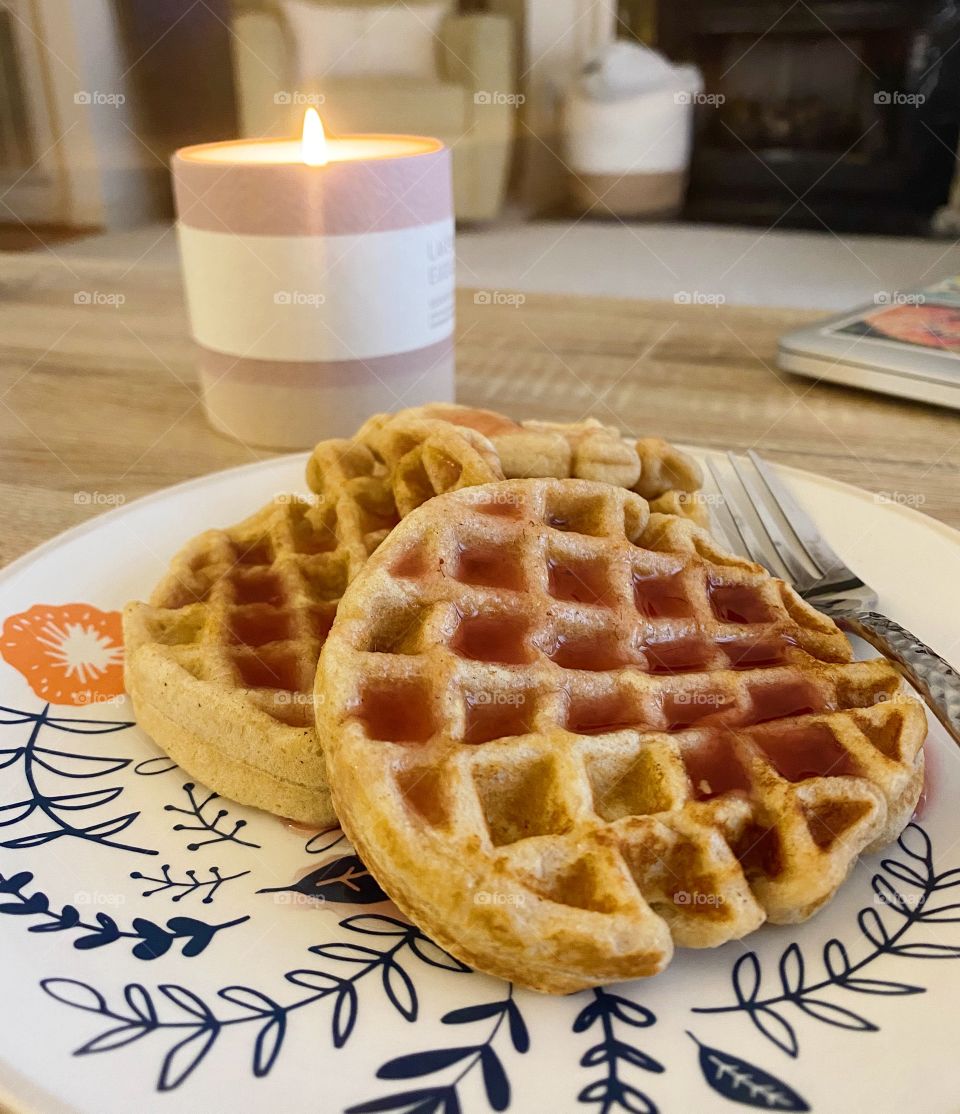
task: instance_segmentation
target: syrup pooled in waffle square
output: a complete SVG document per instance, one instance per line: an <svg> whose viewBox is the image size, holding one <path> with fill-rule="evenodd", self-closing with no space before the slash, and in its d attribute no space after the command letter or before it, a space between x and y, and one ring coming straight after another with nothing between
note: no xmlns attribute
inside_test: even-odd
<svg viewBox="0 0 960 1114"><path fill-rule="evenodd" d="M657 973L669 963L675 946L710 947L747 934L764 922L802 921L833 896L860 852L893 839L908 821L921 789L926 718L917 702L899 695L899 677L886 661L856 662L840 629L759 567L725 553L689 521L649 513L644 499L616 487L574 480L514 480L440 496L403 519L346 592L317 669L318 718L337 815L365 862L391 897L430 936L468 964L535 989L556 992Z"/></svg>
<svg viewBox="0 0 960 1114"><path fill-rule="evenodd" d="M148 603L133 602L125 609L126 683L141 727L190 774L224 796L300 821L326 827L335 823L313 713L313 683L319 651L333 621L341 594L396 519L389 493L381 499L375 481L351 475L349 451L342 456L340 485L328 484L329 497L318 503L282 495L245 521L229 528L205 531L183 547Z"/></svg>

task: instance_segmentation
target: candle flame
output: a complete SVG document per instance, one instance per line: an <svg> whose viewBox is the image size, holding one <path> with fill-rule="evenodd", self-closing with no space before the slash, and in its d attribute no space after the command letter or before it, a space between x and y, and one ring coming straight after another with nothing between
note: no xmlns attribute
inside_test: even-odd
<svg viewBox="0 0 960 1114"><path fill-rule="evenodd" d="M327 164L327 143L323 125L317 110L313 107L308 107L305 113L303 123L301 143L301 152L303 163L312 166L319 166Z"/></svg>

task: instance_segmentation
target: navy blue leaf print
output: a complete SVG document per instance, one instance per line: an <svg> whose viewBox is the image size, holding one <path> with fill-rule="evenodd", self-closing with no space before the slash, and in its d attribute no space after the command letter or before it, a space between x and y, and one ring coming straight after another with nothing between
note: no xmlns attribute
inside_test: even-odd
<svg viewBox="0 0 960 1114"><path fill-rule="evenodd" d="M130 984L124 989L124 1006L111 1008L99 990L76 980L52 978L40 982L45 992L61 1003L102 1017L107 1023L105 1029L76 1051L77 1055L98 1053L120 1047L149 1034L165 1033L176 1039L163 1060L157 1085L162 1091L176 1088L198 1067L222 1030L248 1025L255 1026L252 1059L255 1076L268 1075L281 1051L292 1013L332 998L331 1024L334 1046L342 1048L354 1031L359 1009L358 984L372 973L379 972L387 1000L401 1016L414 1021L418 1007L413 981L399 961L404 951L419 958L426 939L416 927L393 918L366 914L340 921L340 928L383 940L384 951L359 946L362 963L352 951L345 956L338 943L311 947L312 954L329 958L343 973L316 969L296 969L285 974L285 982L307 992L286 1005L256 988L233 984L217 990L215 1006L222 1002L235 1009L223 1016L188 986L161 983L157 990L167 1009L159 1010L150 992L140 984ZM455 1086L445 1085L422 1092L440 1111L460 1110ZM501 1002L502 1011L486 1044L491 1042L511 1003L509 998ZM422 961L434 967L433 954L446 955L431 944L431 958ZM31 879L24 873L17 882L24 885ZM400 1109L401 1103L382 1109ZM189 923L191 918L174 918Z"/></svg>
<svg viewBox="0 0 960 1114"><path fill-rule="evenodd" d="M165 754L161 754L148 759L143 760L134 766L134 772L139 775L144 776L154 776L172 771L177 768L177 764Z"/></svg>
<svg viewBox="0 0 960 1114"><path fill-rule="evenodd" d="M323 901L352 904L374 904L388 901L387 896L359 858L354 853L336 859L319 867L289 886L264 888L257 893L294 892Z"/></svg>
<svg viewBox="0 0 960 1114"><path fill-rule="evenodd" d="M834 980L845 979L852 967L846 947L838 939L831 939L824 947L823 957L825 967Z"/></svg>
<svg viewBox="0 0 960 1114"><path fill-rule="evenodd" d="M218 809L215 814L211 815L207 806L220 799L218 794L210 792L201 800L195 791L196 787L193 782L183 783L182 788L188 799L186 807L170 804L164 806L165 811L178 813L189 818L193 823L179 822L173 825L173 831L196 832L207 835L206 839L193 841L187 844L187 850L194 852L204 847L223 842L227 842L257 850L261 845L240 837L238 833L247 825L247 821L242 819L233 821L233 826L228 829L229 811L225 808Z"/></svg>
<svg viewBox="0 0 960 1114"><path fill-rule="evenodd" d="M520 1011L515 1002L511 999L509 1003L507 1013L509 1030L512 1044L517 1052L523 1054L529 1050L530 1044L528 1029Z"/></svg>
<svg viewBox="0 0 960 1114"><path fill-rule="evenodd" d="M415 1020L417 1012L417 997L413 983L408 974L397 964L392 962L383 965L382 972L383 986L388 998L400 1014L408 1021Z"/></svg>
<svg viewBox="0 0 960 1114"><path fill-rule="evenodd" d="M109 1030L95 1037L76 1050L76 1055L82 1055L119 1049L147 1035L149 1030L143 1026L132 1024L125 1024Z"/></svg>
<svg viewBox="0 0 960 1114"><path fill-rule="evenodd" d="M656 1023L656 1017L651 1011L626 997L600 988L593 988L593 999L578 1012L573 1023L573 1032L585 1032L599 1024L601 1039L582 1055L580 1063L583 1067L603 1066L604 1076L586 1085L577 1096L581 1104L599 1104L601 1114L618 1109L634 1114L656 1114L657 1108L650 1098L622 1077L621 1070L627 1066L653 1073L662 1073L665 1069L657 1060L617 1036L614 1023L621 1022L635 1028L646 1028Z"/></svg>
<svg viewBox="0 0 960 1114"><path fill-rule="evenodd" d="M97 912L93 922L84 922L77 907L68 904L57 910L52 909L47 895L40 891L29 894L24 891L34 879L31 872L20 872L8 878L0 874L0 893L11 899L0 903L0 914L43 919L27 928L32 934L78 930L83 934L73 940L73 947L82 951L98 949L122 940L135 941L132 951L134 958L150 961L166 953L175 942L182 942L181 954L189 958L201 954L218 932L249 920L247 915L225 923L211 924L192 918L172 917L163 927L145 918L135 917L130 929L121 929L115 919L103 912Z"/></svg>
<svg viewBox="0 0 960 1114"><path fill-rule="evenodd" d="M449 1083L438 1083L433 1087L380 1097L350 1107L347 1114L367 1114L371 1112L404 1109L409 1112L441 1109L445 1112L458 1112L461 1107L458 1089L461 1082L479 1066L488 1103L493 1110L502 1111L509 1107L511 1090L503 1063L493 1044L506 1018L515 1051L525 1052L529 1046L527 1031L511 985L507 998L453 1010L443 1016L442 1023L459 1026L494 1020L484 1041L418 1052L394 1058L381 1066L377 1073L379 1079L411 1079L439 1073L459 1065L459 1071Z"/></svg>
<svg viewBox="0 0 960 1114"><path fill-rule="evenodd" d="M822 1021L840 1028L863 1031L877 1031L878 1027L859 1015L848 1009L826 1001L809 998L805 998L797 1000L797 1006L806 1013Z"/></svg>
<svg viewBox="0 0 960 1114"><path fill-rule="evenodd" d="M49 703L38 713L0 707L0 723L8 728L30 723L30 735L23 744L1 750L2 767L9 769L18 764L23 781L16 800L0 804L0 828L13 828L31 821L41 829L8 836L0 842L0 847L10 850L24 850L43 846L60 839L75 839L136 854L156 855L154 850L122 842L114 838L131 826L140 815L137 811L84 823L78 815L101 809L115 801L123 791L122 785L69 793L56 783L61 779L71 781L95 779L117 773L129 766L131 759L93 753L89 749L95 738L133 727L131 721L114 721L51 716ZM48 745L45 740L50 732L66 735L83 735L85 740L84 751L75 752Z"/></svg>
<svg viewBox="0 0 960 1114"><path fill-rule="evenodd" d="M357 914L345 919L341 924L352 931L364 934L379 936L404 936L410 933L410 923L390 916L379 914Z"/></svg>
<svg viewBox="0 0 960 1114"><path fill-rule="evenodd" d="M917 869L908 864L892 859L883 859L880 865L888 874L902 882L916 886L924 886L924 877Z"/></svg>
<svg viewBox="0 0 960 1114"><path fill-rule="evenodd" d="M858 915L858 920L861 930L868 940L879 948L885 947L891 937L880 915L876 909L869 907L861 910Z"/></svg>
<svg viewBox="0 0 960 1114"><path fill-rule="evenodd" d="M253 1067L254 1075L259 1078L268 1074L280 1052L286 1031L286 1017L284 1013L278 1011L264 1026L257 1035L254 1048Z"/></svg>
<svg viewBox="0 0 960 1114"><path fill-rule="evenodd" d="M739 1058L702 1044L693 1034L688 1032L699 1048L699 1064L705 1080L714 1091L733 1102L769 1110L807 1112L810 1108L797 1092L769 1073Z"/></svg>
<svg viewBox="0 0 960 1114"><path fill-rule="evenodd" d="M798 1054L799 1044L795 1029L783 1016L770 1006L763 1005L755 1008L751 1011L751 1018L760 1032L790 1056L794 1057Z"/></svg>
<svg viewBox="0 0 960 1114"><path fill-rule="evenodd" d="M733 969L732 976L734 991L738 1001L742 1004L748 1004L756 1000L760 984L760 966L758 958L754 952L748 952L737 960Z"/></svg>
<svg viewBox="0 0 960 1114"><path fill-rule="evenodd" d="M356 1022L358 1003L357 991L352 983L344 982L340 986L335 1003L332 1021L332 1034L335 1047L340 1048L346 1043L352 1032Z"/></svg>
<svg viewBox="0 0 960 1114"><path fill-rule="evenodd" d="M325 994L330 993L341 985L344 979L332 973L308 969L297 969L286 974L285 979L290 983Z"/></svg>
<svg viewBox="0 0 960 1114"><path fill-rule="evenodd" d="M606 1080L598 1080L584 1087L578 1095L578 1102L585 1104L599 1103L602 1111L608 1111L617 1107L632 1114L657 1114L658 1109L647 1096L632 1086L621 1082L613 1085Z"/></svg>
<svg viewBox="0 0 960 1114"><path fill-rule="evenodd" d="M304 846L304 852L308 854L324 854L346 839L345 834L338 829L324 831L317 832L308 839Z"/></svg>
<svg viewBox="0 0 960 1114"><path fill-rule="evenodd" d="M206 1022L213 1020L213 1013L204 1001L196 994L187 988L173 984L160 984L159 989L163 995L185 1012Z"/></svg>
<svg viewBox="0 0 960 1114"><path fill-rule="evenodd" d="M133 922L133 928L141 938L141 942L134 947L133 952L134 956L141 959L154 959L166 953L169 949L173 938L158 925L143 918L136 918Z"/></svg>
<svg viewBox="0 0 960 1114"><path fill-rule="evenodd" d="M406 1079L418 1077L442 1070L447 1067L477 1053L480 1048L475 1045L469 1045L408 1054L386 1062L377 1071L377 1077L384 1079Z"/></svg>
<svg viewBox="0 0 960 1114"><path fill-rule="evenodd" d="M781 981L785 994L789 996L797 993L802 989L804 981L804 961L799 946L793 942L783 953L779 962L779 969Z"/></svg>
<svg viewBox="0 0 960 1114"><path fill-rule="evenodd" d="M890 954L913 958L929 959L956 958L960 957L960 946L931 943L914 943L895 946L889 949Z"/></svg>
<svg viewBox="0 0 960 1114"><path fill-rule="evenodd" d="M908 909L907 901L901 892L887 879L881 875L875 875L870 882L880 904L894 908L901 913L906 913Z"/></svg>
<svg viewBox="0 0 960 1114"><path fill-rule="evenodd" d="M465 1024L499 1015L503 1008L503 1004L500 1000L456 1009L445 1014L441 1019L444 1024Z"/></svg>
<svg viewBox="0 0 960 1114"><path fill-rule="evenodd" d="M209 871L210 877L205 880L198 879L196 869L187 869L185 879L178 879L172 876L170 864L162 864L161 869L162 877L151 876L139 871L130 872L131 879L154 883L154 888L143 890L142 897L150 897L160 893L167 893L175 904L185 898L203 892L202 904L212 904L220 888L226 883L247 875L251 871L242 871L229 875L222 875L217 866L212 866Z"/></svg>
<svg viewBox="0 0 960 1114"><path fill-rule="evenodd" d="M94 988L77 980L66 978L49 978L41 984L47 994L66 1005L89 1012L101 1013L107 1016L115 1016L107 1010L107 1004L103 995Z"/></svg>
<svg viewBox="0 0 960 1114"><path fill-rule="evenodd" d="M265 994L252 988L241 986L229 986L218 991L218 996L222 999L261 1016L271 1015L279 1008L278 1003Z"/></svg>
<svg viewBox="0 0 960 1114"><path fill-rule="evenodd" d="M925 830L917 824L911 823L904 830L898 840L898 844L907 855L923 864L927 875L933 869L932 845L929 836Z"/></svg>
<svg viewBox="0 0 960 1114"><path fill-rule="evenodd" d="M135 1017L151 1026L157 1022L157 1012L150 995L141 984L128 984L124 992L125 1003L131 1008Z"/></svg>
<svg viewBox="0 0 960 1114"><path fill-rule="evenodd" d="M382 1112L404 1110L406 1114L433 1114L443 1108L445 1114L455 1114L459 1106L451 1106L448 1101L449 1087L419 1089L390 1095L358 1104L349 1108L348 1114L378 1114Z"/></svg>
<svg viewBox="0 0 960 1114"><path fill-rule="evenodd" d="M640 1027L647 1027L654 1024L656 1020L655 1015L649 1010L625 997L606 992L606 997L611 1011L616 1019L633 1026Z"/></svg>
<svg viewBox="0 0 960 1114"><path fill-rule="evenodd" d="M382 953L373 948L362 945L343 942L335 942L329 944L313 946L309 948L312 953L324 958L332 959L340 962L357 963L367 963L372 958L379 957Z"/></svg>
<svg viewBox="0 0 960 1114"><path fill-rule="evenodd" d="M173 1090L183 1082L199 1065L210 1049L217 1035L217 1029L212 1027L198 1029L172 1047L164 1058L158 1082L158 1090L163 1091Z"/></svg>
<svg viewBox="0 0 960 1114"><path fill-rule="evenodd" d="M908 860L888 858L881 860L881 871L870 880L876 903L858 910L857 925L869 949L854 960L847 945L835 938L826 942L821 956L825 975L807 982L807 965L797 943L789 944L779 959L780 992L761 993L762 971L755 952L740 957L731 972L735 1005L693 1008L695 1013L744 1013L765 1037L793 1058L799 1054L799 1037L783 1011L790 1006L810 1019L852 1032L875 1032L879 1029L870 1019L823 996L828 991L846 991L862 995L888 996L922 994L925 988L904 982L864 977L864 969L884 956L918 959L960 958L960 946L930 941L906 940L907 934L924 925L960 922L960 901L934 905L929 900L934 893L960 887L960 868L936 872L929 835L915 823L909 824L899 839L899 847ZM891 882L890 877L911 888L905 892Z"/></svg>
<svg viewBox="0 0 960 1114"><path fill-rule="evenodd" d="M843 984L845 989L863 993L882 995L910 995L924 992L924 988L918 986L896 982L862 978L846 978Z"/></svg>
<svg viewBox="0 0 960 1114"><path fill-rule="evenodd" d="M480 1061L484 1085L490 1106L496 1111L503 1111L510 1105L510 1086L505 1072L496 1052L487 1044L480 1051Z"/></svg>
<svg viewBox="0 0 960 1114"><path fill-rule="evenodd" d="M925 912L924 920L928 923L957 923L960 919L960 903L955 903L942 906L927 908Z"/></svg>

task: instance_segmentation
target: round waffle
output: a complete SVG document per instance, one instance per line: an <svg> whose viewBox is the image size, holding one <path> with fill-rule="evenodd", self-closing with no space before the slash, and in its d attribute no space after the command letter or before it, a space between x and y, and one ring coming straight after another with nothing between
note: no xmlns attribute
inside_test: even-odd
<svg viewBox="0 0 960 1114"><path fill-rule="evenodd" d="M459 958L482 970L542 991L559 992L660 972L677 946L708 947L741 937L765 922L802 921L833 896L860 852L892 840L907 822L921 790L926 717L917 702L899 695L899 677L886 661L854 662L850 645L836 626L759 567L725 553L689 521L653 514L643 499L620 488L574 480L514 480L440 496L402 520L346 592L319 661L316 710L333 797L342 825L385 890L424 931Z"/></svg>
<svg viewBox="0 0 960 1114"><path fill-rule="evenodd" d="M476 432L487 438L496 451L504 478L578 478L608 483L635 491L652 500L670 491L696 492L702 484L702 473L696 461L661 438L647 438L631 442L617 430L590 417L577 423L557 423L531 420L518 422L498 412L452 404L433 403L392 414L377 414L367 421L355 436L381 454L390 426L397 421L439 420Z"/></svg>
<svg viewBox="0 0 960 1114"><path fill-rule="evenodd" d="M339 455L332 451L325 472L326 496L317 503L282 495L242 523L196 536L174 557L168 573L147 602L131 602L124 611L125 679L139 725L189 774L224 796L321 828L335 824L321 748L315 732L312 689L317 659L345 587L398 518L389 491L362 471L353 446L344 442Z"/></svg>
<svg viewBox="0 0 960 1114"><path fill-rule="evenodd" d="M651 501L655 510L687 517L704 528L709 528L709 513L699 493L703 475L696 461L664 440L651 438L630 442L615 429L590 418L577 423L517 422L496 412L451 404L429 404L391 414L375 414L361 427L353 443L367 473L383 475L392 491L401 517L437 494L507 478L572 477L599 481L634 490ZM313 491L324 491L323 474L331 458L351 442L331 441L319 443L308 466L308 482Z"/></svg>

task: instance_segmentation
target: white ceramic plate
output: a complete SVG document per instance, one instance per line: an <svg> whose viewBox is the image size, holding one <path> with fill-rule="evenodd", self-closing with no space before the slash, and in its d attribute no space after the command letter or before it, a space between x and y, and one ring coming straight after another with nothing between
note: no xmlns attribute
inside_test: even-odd
<svg viewBox="0 0 960 1114"><path fill-rule="evenodd" d="M464 970L395 914L343 840L295 830L268 815L215 799L176 768L131 723L129 702L118 695L117 611L127 599L146 595L181 542L209 525L234 523L279 491L302 490L303 459L280 459L194 481L115 511L44 546L0 575L0 856L0 1088L12 1107L46 1112L213 1111L409 1112L726 1111L736 1103L769 1110L955 1113L960 1093L960 845L958 752L938 726L930 725L928 795L921 817L886 854L862 861L832 904L803 927L771 928L712 952L681 953L661 977L563 998L542 997ZM960 535L902 506L806 473L783 473L844 557L880 590L882 607L956 663Z"/></svg>

